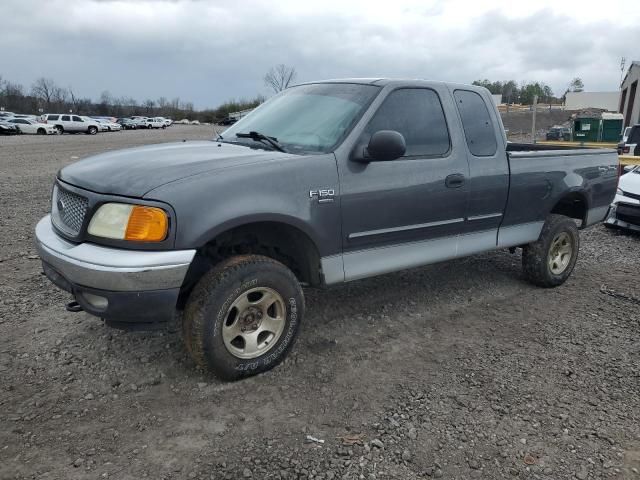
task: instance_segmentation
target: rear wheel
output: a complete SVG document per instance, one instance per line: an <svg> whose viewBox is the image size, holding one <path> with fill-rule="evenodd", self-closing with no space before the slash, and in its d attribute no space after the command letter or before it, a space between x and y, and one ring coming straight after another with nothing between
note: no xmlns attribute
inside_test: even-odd
<svg viewBox="0 0 640 480"><path fill-rule="evenodd" d="M88 129L88 134L93 135L97 134L98 132L98 131L97 127L94 126L90 126Z"/></svg>
<svg viewBox="0 0 640 480"><path fill-rule="evenodd" d="M64 130L62 126L61 125L57 125L55 128L57 129L58 133L58 134L62 135L64 132Z"/></svg>
<svg viewBox="0 0 640 480"><path fill-rule="evenodd" d="M524 274L528 281L536 285L548 288L558 286L565 282L571 274L576 263L579 249L579 235L577 227L573 220L562 215L551 214L547 219L538 240L524 247L522 259Z"/></svg>
<svg viewBox="0 0 640 480"><path fill-rule="evenodd" d="M215 267L200 280L189 297L183 316L183 332L186 346L195 361L200 365L206 367L218 377L225 380L235 380L269 370L282 361L293 345L304 310L304 298L300 285L292 272L282 264L272 259L257 255L241 255L224 261Z"/></svg>

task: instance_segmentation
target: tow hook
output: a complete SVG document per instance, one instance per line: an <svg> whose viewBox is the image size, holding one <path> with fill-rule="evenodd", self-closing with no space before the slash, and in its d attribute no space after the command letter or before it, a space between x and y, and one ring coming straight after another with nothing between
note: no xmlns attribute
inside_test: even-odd
<svg viewBox="0 0 640 480"><path fill-rule="evenodd" d="M68 303L67 303L65 307L67 311L76 313L79 312L83 311L83 310L82 306L75 300Z"/></svg>

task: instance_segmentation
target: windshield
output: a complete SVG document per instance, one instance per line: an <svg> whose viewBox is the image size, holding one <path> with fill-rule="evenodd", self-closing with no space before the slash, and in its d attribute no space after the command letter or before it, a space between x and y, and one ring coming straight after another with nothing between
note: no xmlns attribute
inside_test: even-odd
<svg viewBox="0 0 640 480"><path fill-rule="evenodd" d="M324 153L332 151L351 129L380 90L378 86L358 84L339 84L323 83L293 87L282 92L265 103L222 133L223 141L261 146L261 144L251 138L237 138L236 134L255 132L274 138L290 153Z"/></svg>

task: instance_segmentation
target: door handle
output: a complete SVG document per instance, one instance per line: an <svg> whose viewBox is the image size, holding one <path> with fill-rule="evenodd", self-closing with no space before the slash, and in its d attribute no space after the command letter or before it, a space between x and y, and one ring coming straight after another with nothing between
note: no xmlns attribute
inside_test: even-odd
<svg viewBox="0 0 640 480"><path fill-rule="evenodd" d="M465 182L465 176L462 174L456 173L458 174L452 174L447 176L445 180L445 184L447 188L458 188L463 186Z"/></svg>

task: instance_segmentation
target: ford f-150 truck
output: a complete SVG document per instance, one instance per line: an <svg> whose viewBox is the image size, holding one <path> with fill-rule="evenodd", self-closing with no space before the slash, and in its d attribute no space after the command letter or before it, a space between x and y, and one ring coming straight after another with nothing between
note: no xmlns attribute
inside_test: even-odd
<svg viewBox="0 0 640 480"><path fill-rule="evenodd" d="M195 360L223 379L236 379L270 369L284 358L291 347L306 309L301 285L317 286L332 285L501 248L522 248L523 275L537 286L552 287L562 284L572 272L579 250L579 230L602 221L617 190L618 162L616 151L550 147L507 143L501 119L487 89L466 85L415 80L348 79L301 84L279 93L212 140L156 145L104 153L60 169L53 188L51 213L36 226L37 245L45 273L54 284L72 293L74 300L66 308L86 311L119 328L153 327L179 318L187 348Z"/></svg>

